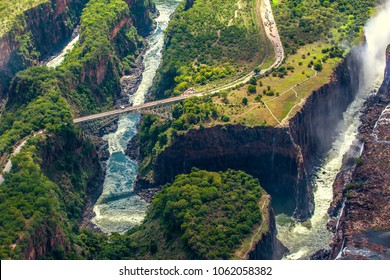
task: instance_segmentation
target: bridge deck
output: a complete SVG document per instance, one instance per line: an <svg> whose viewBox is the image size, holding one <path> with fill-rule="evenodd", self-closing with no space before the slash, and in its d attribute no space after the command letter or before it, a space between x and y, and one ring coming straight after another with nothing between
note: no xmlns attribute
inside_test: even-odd
<svg viewBox="0 0 390 280"><path fill-rule="evenodd" d="M127 107L123 109L117 109L110 111L100 113L86 116L74 119L74 123L80 123L94 120L112 116L119 115L150 108L158 106L172 103L176 102L192 97L196 96L200 96L204 93L196 93L194 94L193 94L178 96L160 100L150 102L138 105L132 106Z"/></svg>

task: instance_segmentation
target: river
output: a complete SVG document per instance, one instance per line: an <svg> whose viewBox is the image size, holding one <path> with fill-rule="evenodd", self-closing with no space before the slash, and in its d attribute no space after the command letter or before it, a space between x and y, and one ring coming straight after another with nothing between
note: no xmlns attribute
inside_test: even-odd
<svg viewBox="0 0 390 280"><path fill-rule="evenodd" d="M71 41L65 45L65 47L57 54L42 62L43 65L45 65L50 68L55 68L61 65L65 58L66 54L70 52L79 41L79 26L75 28L71 37Z"/></svg>
<svg viewBox="0 0 390 280"><path fill-rule="evenodd" d="M327 230L326 225L329 219L327 212L333 196L332 186L341 167L343 157L357 137L358 132L360 112L366 99L370 94L374 94L382 83L386 61L385 58L385 51L387 46L390 42L390 0L382 7L381 11L368 21L365 27L366 44L361 49L356 58L362 61L363 65L360 75L359 91L355 99L350 105L343 116L343 120L338 124L337 129L338 135L335 139L330 150L325 156L320 165L316 167L312 179L312 183L314 187L315 209L314 214L311 219L305 222L298 222L284 214L277 215L276 220L278 232L278 239L291 251L284 259L307 259L313 254L320 249L329 249L329 244L332 238L332 234Z"/></svg>
<svg viewBox="0 0 390 280"><path fill-rule="evenodd" d="M137 174L138 166L137 162L131 160L124 154L128 141L138 132L136 127L140 117L138 114L124 116L119 119L117 131L103 137L109 142L109 147L110 157L107 164L107 170L103 188L103 192L94 208L95 216L92 221L95 224L104 232L117 232L122 233L132 227L141 223L144 218L148 204L133 192L133 185ZM155 0L156 6L160 14L156 20L157 26L153 33L148 39L150 48L145 53L143 62L145 67L139 87L135 94L131 96L129 102L138 105L144 103L145 97L152 84L162 58L162 51L164 43L164 31L167 27L170 20L170 17L181 0Z"/></svg>

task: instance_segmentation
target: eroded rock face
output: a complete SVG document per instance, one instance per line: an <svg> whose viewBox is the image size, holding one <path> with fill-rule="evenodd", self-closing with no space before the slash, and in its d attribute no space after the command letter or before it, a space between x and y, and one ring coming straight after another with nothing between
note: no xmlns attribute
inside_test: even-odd
<svg viewBox="0 0 390 280"><path fill-rule="evenodd" d="M387 64L384 81L377 95L369 98L365 104L361 118L362 123L359 129L359 139L364 142L364 149L356 167L346 182L338 180L334 183L341 186L336 190L341 191L345 200L345 205L340 216L339 225L336 229L330 258L361 259L390 259L390 171L390 48L387 52ZM345 188L345 183L351 183Z"/></svg>
<svg viewBox="0 0 390 280"><path fill-rule="evenodd" d="M149 34L152 28L153 22L152 18L150 13L156 13L157 11L154 3L150 0L124 0L130 7L132 23L136 26L138 32L141 36L145 36Z"/></svg>
<svg viewBox="0 0 390 280"><path fill-rule="evenodd" d="M67 41L71 37L73 30L77 24L83 8L88 0L51 0L51 2L44 3L24 12L24 26L16 27L2 37L0 39L0 97L5 95L10 81L17 72L31 66L36 65L45 57ZM28 53L20 53L21 41L21 37L29 41L30 48ZM31 55L32 47L38 52L38 56Z"/></svg>
<svg viewBox="0 0 390 280"><path fill-rule="evenodd" d="M359 62L354 59L354 54L350 54L344 60L334 71L331 81L312 93L307 99L303 107L290 121L291 132L296 144L300 146L304 160L305 168L310 172L315 164L318 163L319 158L331 148L333 138L336 134L336 126L343 116L343 114L349 105L354 99L358 91L359 83L359 70L361 66Z"/></svg>
<svg viewBox="0 0 390 280"><path fill-rule="evenodd" d="M307 179L299 149L294 144L287 128L258 127L250 128L239 125L230 125L228 126L217 126L206 129L193 130L183 135L179 135L171 146L166 149L158 158L155 167L155 183L159 185L172 181L177 174L188 173L193 167L213 171L221 171L229 169L242 170L259 179L262 186L268 193L282 195L292 200L295 205L295 216L301 219L305 219L310 216L313 204L311 188Z"/></svg>

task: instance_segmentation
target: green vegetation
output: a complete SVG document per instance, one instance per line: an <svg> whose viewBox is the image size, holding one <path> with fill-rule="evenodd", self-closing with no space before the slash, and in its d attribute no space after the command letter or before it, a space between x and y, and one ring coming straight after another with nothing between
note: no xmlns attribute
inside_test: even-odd
<svg viewBox="0 0 390 280"><path fill-rule="evenodd" d="M272 126L277 125L291 117L300 109L301 102L311 93L320 87L329 80L334 69L342 59L343 52L324 43L317 43L304 46L298 49L296 54L289 55L281 66L269 74L258 78L258 81L252 81L247 85L218 94L213 97L213 102L217 110L217 114L228 116L230 119L229 123L236 124L241 124L247 126L261 126L265 124ZM245 97L248 101L245 107L242 101ZM218 122L214 122L207 125L214 125Z"/></svg>
<svg viewBox="0 0 390 280"><path fill-rule="evenodd" d="M12 159L12 172L4 174L5 181L0 187L0 259L19 259L35 253L33 249L46 251L45 258L61 259L66 258L72 259L77 258L76 249L73 245L77 239L78 225L84 205L87 188L96 177L95 168L96 160L93 153L93 146L82 139L81 134L66 126L62 126L44 136L38 135L30 139L26 148ZM79 153L74 153L74 149L78 149ZM47 162L42 162L44 157Z"/></svg>
<svg viewBox="0 0 390 280"><path fill-rule="evenodd" d="M337 45L342 42L345 45L353 45L355 41L361 34L362 28L372 12L375 4L379 2L378 0L292 0L290 1L284 0L273 1L273 9L275 18L283 43L284 47L288 53L295 53L299 47L322 40L326 40L333 45Z"/></svg>
<svg viewBox="0 0 390 280"><path fill-rule="evenodd" d="M11 151L13 145L33 131L72 122L71 112L76 115L97 112L104 108L110 108L113 104L113 100L120 94L119 82L120 74L128 70L135 56L139 55L139 49L142 45L142 39L138 36L134 27L125 27L120 30L115 38L111 38L111 31L123 17L129 17L129 10L127 4L121 0L90 0L81 17L80 42L67 56L62 65L55 69L49 69L45 67L34 67L18 73L11 86L6 105L6 110L0 117L1 124L0 131L0 154ZM106 69L105 76L98 78L97 72Z"/></svg>
<svg viewBox="0 0 390 280"><path fill-rule="evenodd" d="M160 193L156 195L148 211L146 220L139 228L130 230L126 235L96 236L84 231L82 237L83 243L82 247L87 248L87 258L104 259L110 258L163 259L232 259L235 251L261 222L262 216L259 205L260 198L265 193L260 186L258 180L243 172L230 170L217 173L193 169L192 173L185 175L178 175L173 183L165 186Z"/></svg>
<svg viewBox="0 0 390 280"><path fill-rule="evenodd" d="M361 166L363 163L363 161L361 157L356 157L354 161L355 161L356 166Z"/></svg>
<svg viewBox="0 0 390 280"><path fill-rule="evenodd" d="M166 38L166 47L163 57L163 61L158 73L154 90L156 98L161 98L180 94L191 86L201 90L205 85L209 86L224 83L244 75L251 71L262 62L265 54L265 40L260 33L260 29L255 7L256 0L230 0L197 0L192 7L186 10L184 3L180 5L168 27Z"/></svg>
<svg viewBox="0 0 390 280"><path fill-rule="evenodd" d="M212 96L212 105L207 101L208 107L213 109L213 117L205 119L198 118L182 109L179 121L174 113L174 122L164 121L154 117L141 124L142 138L139 142L141 149L141 175L149 179L153 178L153 166L159 154L167 147L172 144L177 134L184 133L191 129L200 129L216 125L239 124L247 126L273 126L285 124L302 106L308 95L330 80L334 69L338 64L346 52L337 45L347 40L351 43L360 33L360 29L370 14L375 1L343 1L297 0L291 1L281 0L273 3L275 17L283 42L288 54L283 64L269 73L257 79L251 79L248 85L240 85L231 90L221 92ZM192 23L191 19L185 18L198 10L192 8L186 11L182 10L176 16L172 23L168 32L168 44L159 76L157 80L156 97L159 98L173 94L178 94L189 87L195 87L199 90L206 88L200 84L204 83L208 86L216 85L213 81L206 78L199 78L197 83L194 75L202 75L203 64L199 62L199 58L205 55L215 47L212 42L218 39L218 32L210 42L207 50L200 49L202 45L199 41L196 47L191 46L186 42L191 40L184 36L190 34L191 38L204 33L192 32L192 25L188 26L184 23L184 19ZM219 31L213 27L207 30ZM228 17L220 17L223 21ZM203 13L199 13L194 18L198 17ZM216 62L212 65L221 65ZM365 10L361 13L356 12Z"/></svg>
<svg viewBox="0 0 390 280"><path fill-rule="evenodd" d="M18 16L24 12L43 3L51 1L49 0L2 0L0 3L0 38L13 27L13 26L18 19Z"/></svg>
<svg viewBox="0 0 390 280"><path fill-rule="evenodd" d="M96 112L104 107L111 107L119 91L119 76L131 67L131 63L142 45L142 39L138 35L136 29L129 24L116 29L120 21L130 17L128 5L123 0L90 0L83 13L81 21L80 42L67 56L63 64L55 69L44 67L34 67L18 73L11 84L4 110L0 116L0 154L3 165L15 145L24 138L28 139L28 143L19 154L12 158L13 166L11 172L4 174L5 182L0 185L0 240L0 258L27 258L31 253L32 256L58 259L65 258L77 258L75 243L81 242L78 239L79 224L89 188L94 187L100 170L93 145L83 138L81 132L73 126L72 114ZM27 136L41 129L45 129L44 134L31 137ZM31 248L38 249L34 253Z"/></svg>
<svg viewBox="0 0 390 280"><path fill-rule="evenodd" d="M170 145L178 133L182 133L194 128L203 128L204 125L216 121L220 118L215 105L212 101L211 97L196 97L184 100L183 103L174 104L172 115L174 120L163 120L155 116L147 115L143 117L141 125L139 127L139 132L140 136L138 142L140 149L140 155L143 160L140 166L140 173L146 175L152 171L152 166L158 156L166 147ZM221 120L224 122L228 121L226 116L221 116Z"/></svg>
<svg viewBox="0 0 390 280"><path fill-rule="evenodd" d="M175 182L167 186L154 198L149 215L153 219L162 219L168 230L181 232L184 241L197 258L206 259L225 259L230 258L233 251L242 241L245 236L250 233L254 225L260 222L261 218L258 202L261 196L261 190L258 180L242 172L229 170L225 173L215 173L203 171L195 171L188 175L180 175L176 177Z"/></svg>

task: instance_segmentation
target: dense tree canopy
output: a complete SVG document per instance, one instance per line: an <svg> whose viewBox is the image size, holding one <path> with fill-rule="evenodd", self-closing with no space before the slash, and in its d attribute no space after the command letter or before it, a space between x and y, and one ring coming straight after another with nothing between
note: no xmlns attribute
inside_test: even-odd
<svg viewBox="0 0 390 280"><path fill-rule="evenodd" d="M145 221L138 228L134 228L122 236L115 234L108 237L103 235L94 235L87 231L82 234L82 241L88 258L109 259L113 258L128 259L176 259L180 258L191 259L227 259L232 258L235 251L243 242L244 238L252 234L255 226L260 224L262 216L259 206L259 201L264 192L260 186L258 180L243 172L231 170L217 173L193 169L190 174L183 174L176 177L173 183L167 185L155 197L148 211Z"/></svg>

